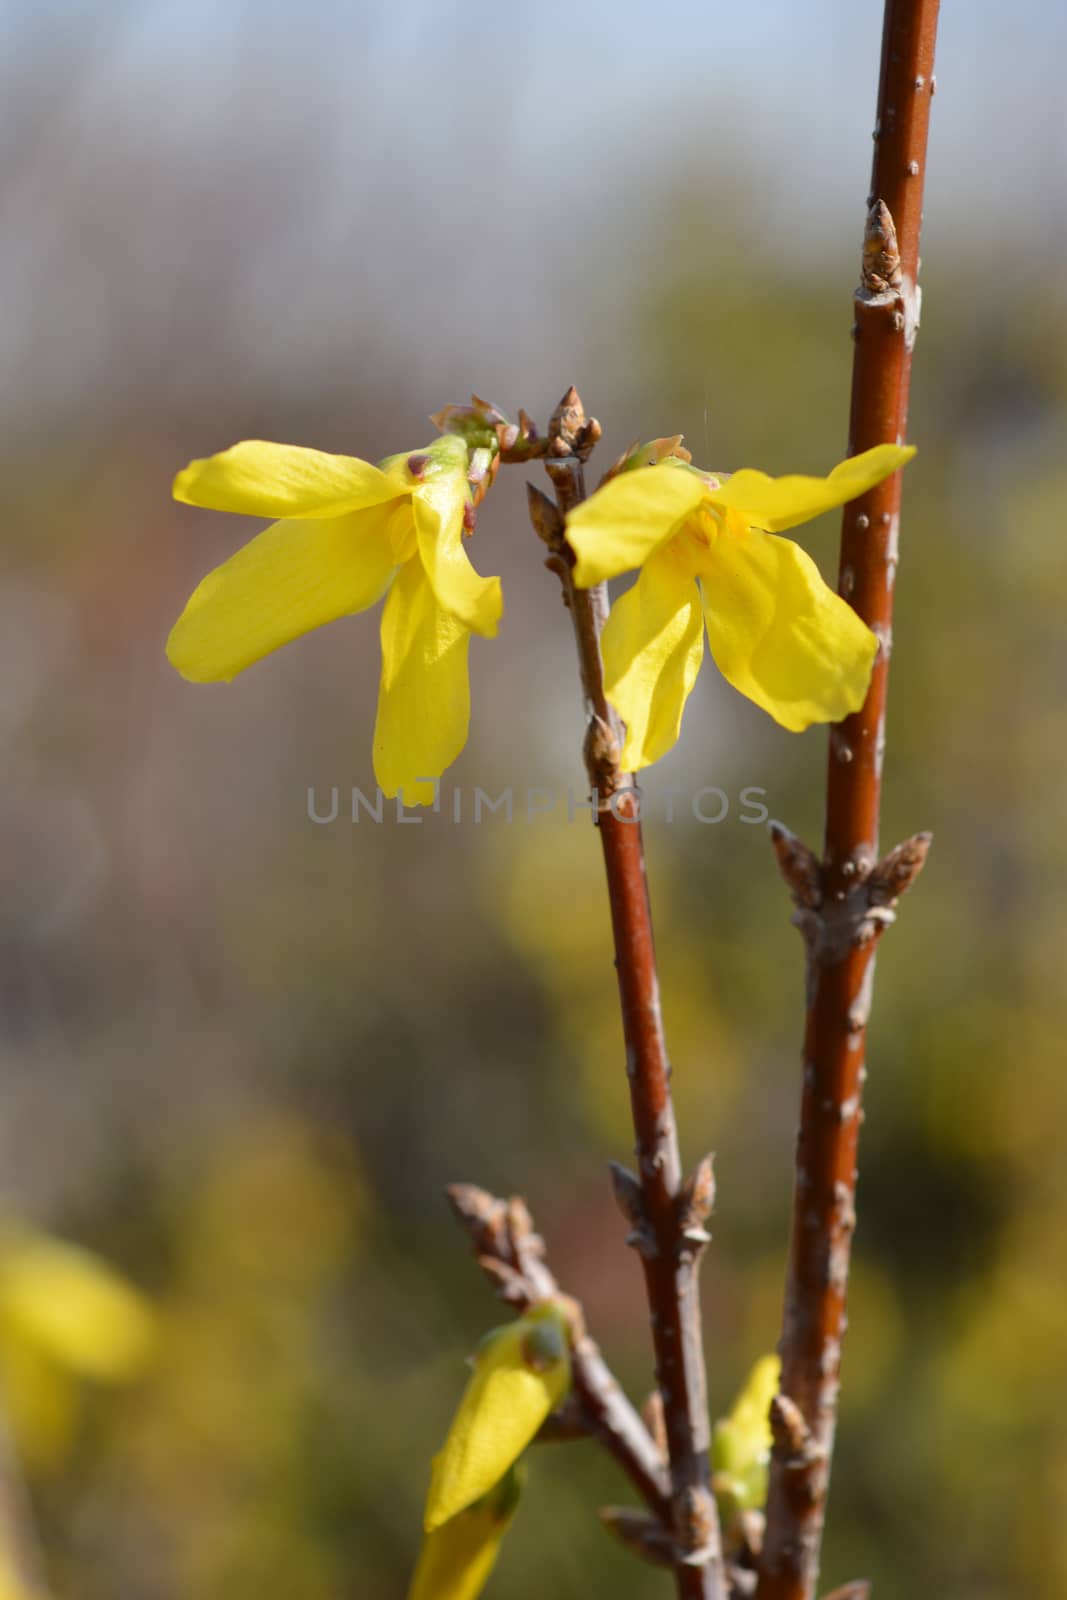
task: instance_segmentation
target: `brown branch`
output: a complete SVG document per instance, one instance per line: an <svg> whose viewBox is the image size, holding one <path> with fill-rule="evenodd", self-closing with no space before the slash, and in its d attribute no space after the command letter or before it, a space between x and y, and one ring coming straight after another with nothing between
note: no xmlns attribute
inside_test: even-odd
<svg viewBox="0 0 1067 1600"><path fill-rule="evenodd" d="M547 564L559 576L573 624L589 720L584 751L607 877L639 1173L615 1178L644 1272L669 1458L676 1583L680 1600L723 1600L726 1590L717 1510L710 1487L709 1432L696 1269L709 1237L703 1227L713 1203L710 1161L704 1162L688 1185L683 1183L662 1020L640 818L640 794L631 777L620 770L621 726L605 695L599 640L607 610L606 584L584 591L573 582L573 557L564 537L564 517L585 495L582 464L600 433L572 388L563 398L550 424L546 468L556 490L556 505L531 489L531 513L535 528L550 548Z"/></svg>
<svg viewBox="0 0 1067 1600"><path fill-rule="evenodd" d="M758 1600L815 1600L834 1432L852 1231L867 1022L872 994L875 950L898 896L922 867L930 836L918 835L878 862L878 838L886 699L901 488L899 473L844 509L838 587L882 642L865 706L831 731L823 862L779 828L772 838L795 901L808 957L808 1001L791 1241L783 1322L781 1393L772 1412L774 1444ZM855 342L849 448L850 456L879 444L904 441L911 362L918 320L919 240L939 0L886 0L873 174L859 288L855 297Z"/></svg>
<svg viewBox="0 0 1067 1600"><path fill-rule="evenodd" d="M575 1429L598 1440L618 1462L656 1516L659 1527L670 1526L670 1482L664 1458L646 1426L628 1400L587 1331L579 1304L564 1294L546 1263L544 1245L521 1198L515 1197L505 1202L474 1186L457 1184L447 1190L453 1209L470 1236L479 1264L499 1295L519 1312L548 1299L566 1304L572 1331L573 1404L542 1433L547 1438L573 1437Z"/></svg>

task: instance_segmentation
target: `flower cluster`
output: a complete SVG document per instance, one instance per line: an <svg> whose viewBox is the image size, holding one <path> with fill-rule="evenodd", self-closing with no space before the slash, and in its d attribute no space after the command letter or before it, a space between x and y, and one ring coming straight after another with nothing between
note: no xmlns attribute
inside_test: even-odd
<svg viewBox="0 0 1067 1600"><path fill-rule="evenodd" d="M290 640L385 598L380 625L382 663L373 751L376 780L384 793L416 805L433 801L436 781L465 746L469 722L468 650L471 634L495 637L503 606L499 578L479 576L465 554L464 534L473 528L473 503L489 486L500 452L485 445L486 428L502 415L478 402L481 410L456 414L479 425L477 440L457 427L421 450L370 463L298 447L250 441L185 467L174 482L174 496L191 505L277 519L199 584L169 637L168 658L184 676L198 682L227 680ZM827 477L769 476L747 468L730 475L701 472L683 452L639 451L566 519L578 587L590 587L637 568L639 578L612 609L602 640L606 692L628 728L621 764L631 772L655 762L673 746L703 657L705 629L715 664L732 685L789 730L839 720L863 705L878 641L849 605L826 585L810 557L783 532L858 497L908 462L914 450L885 444L839 464ZM450 407L434 420L451 429Z"/></svg>

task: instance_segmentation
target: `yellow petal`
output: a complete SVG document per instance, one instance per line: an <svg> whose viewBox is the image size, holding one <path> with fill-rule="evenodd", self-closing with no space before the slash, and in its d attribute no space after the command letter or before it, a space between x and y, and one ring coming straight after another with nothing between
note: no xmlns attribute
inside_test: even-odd
<svg viewBox="0 0 1067 1600"><path fill-rule="evenodd" d="M154 1333L153 1319L145 1300L107 1264L84 1249L38 1236L28 1235L6 1252L0 1270L0 1314L27 1341L75 1374L104 1381L120 1381L136 1375L149 1355Z"/></svg>
<svg viewBox="0 0 1067 1600"><path fill-rule="evenodd" d="M373 506L393 498L411 483L361 460L310 449L261 441L244 441L223 452L190 462L176 477L173 487L174 499L187 504L269 518L295 518L329 516L360 507Z"/></svg>
<svg viewBox="0 0 1067 1600"><path fill-rule="evenodd" d="M372 605L380 597L395 571L389 531L389 506L327 518L279 521L266 529L221 566L207 575L192 595L168 640L167 655L176 669L193 682L226 681L272 651L316 627Z"/></svg>
<svg viewBox="0 0 1067 1600"><path fill-rule="evenodd" d="M768 1355L759 1359L751 1369L730 1413L729 1419L746 1443L752 1458L758 1458L770 1451L773 1442L769 1417L771 1403L778 1391L782 1363L777 1355Z"/></svg>
<svg viewBox="0 0 1067 1600"><path fill-rule="evenodd" d="M406 805L431 804L434 798L434 784L420 780L439 778L465 745L469 723L468 630L451 612L441 609L419 561L411 560L400 569L383 610L381 625L382 668L374 742L374 768L378 785L390 798L401 792Z"/></svg>
<svg viewBox="0 0 1067 1600"><path fill-rule="evenodd" d="M728 1491L735 1510L760 1508L766 1500L769 1462L773 1441L769 1415L771 1403L778 1389L781 1365L778 1356L762 1357L753 1367L728 1417L718 1422L713 1432L712 1463L717 1489Z"/></svg>
<svg viewBox="0 0 1067 1600"><path fill-rule="evenodd" d="M14 1320L0 1317L0 1393L20 1458L32 1470L46 1472L58 1466L69 1455L76 1441L81 1405L79 1379L44 1350L35 1337L26 1336Z"/></svg>
<svg viewBox="0 0 1067 1600"><path fill-rule="evenodd" d="M416 488L412 500L419 555L439 604L462 622L466 628L486 637L495 636L502 609L501 585L498 577L483 578L474 570L463 548L463 515L466 498L466 474L462 468L458 471L435 472Z"/></svg>
<svg viewBox="0 0 1067 1600"><path fill-rule="evenodd" d="M813 723L837 721L860 707L864 701L877 648L876 638L854 611L825 584L813 560L792 541L738 525L721 529L701 562L702 593L710 647L717 666L730 683L788 729L799 732Z"/></svg>
<svg viewBox="0 0 1067 1600"><path fill-rule="evenodd" d="M517 1507L524 1469L519 1464L510 1470L488 1494L426 1535L407 1600L477 1600L496 1561L500 1546Z"/></svg>
<svg viewBox="0 0 1067 1600"><path fill-rule="evenodd" d="M432 1531L485 1494L504 1476L535 1436L548 1414L562 1400L570 1381L570 1366L566 1329L558 1309L548 1304L489 1336L477 1354L474 1373L463 1396L442 1451L435 1460L425 1517L426 1531Z"/></svg>
<svg viewBox="0 0 1067 1600"><path fill-rule="evenodd" d="M581 587L588 587L643 564L652 552L665 543L700 505L708 486L694 473L665 465L624 472L610 480L567 516L566 536L576 555L575 582Z"/></svg>
<svg viewBox="0 0 1067 1600"><path fill-rule="evenodd" d="M708 491L708 502L716 509L733 509L755 526L773 532L781 532L855 499L905 465L916 454L915 447L885 444L839 463L826 478L797 475L774 478L755 469L740 469L717 489Z"/></svg>
<svg viewBox="0 0 1067 1600"><path fill-rule="evenodd" d="M622 758L623 769L635 772L661 758L678 739L685 702L695 683L704 652L704 627L698 590L692 576L669 547L650 556L632 587L615 602L602 636L606 692L628 727Z"/></svg>

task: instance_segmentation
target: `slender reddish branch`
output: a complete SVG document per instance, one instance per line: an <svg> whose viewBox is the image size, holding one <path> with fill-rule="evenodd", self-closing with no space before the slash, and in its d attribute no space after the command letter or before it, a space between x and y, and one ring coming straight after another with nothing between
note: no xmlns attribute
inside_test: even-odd
<svg viewBox="0 0 1067 1600"><path fill-rule="evenodd" d="M552 552L548 564L558 574L572 618L589 718L585 756L607 876L638 1169L636 1176L619 1167L613 1169L617 1197L632 1227L630 1240L640 1254L645 1280L670 1467L672 1558L680 1600L723 1600L726 1590L717 1511L710 1487L709 1431L697 1277L713 1195L710 1160L703 1162L689 1183L683 1183L663 1027L642 836L639 792L619 765L621 728L605 694L599 640L607 607L606 587L578 590L573 581L572 557L564 537L563 518L584 496L582 462L600 433L572 388L560 403L550 426L546 465L556 490L556 505L531 489L531 512L535 527Z"/></svg>
<svg viewBox="0 0 1067 1600"><path fill-rule="evenodd" d="M882 641L865 707L831 731L824 858L821 862L781 828L773 835L780 862L796 902L809 963L808 1004L790 1255L783 1323L781 1392L771 1411L775 1442L757 1600L814 1600L835 1425L852 1230L867 1021L872 991L875 949L899 896L921 868L930 839L922 834L877 860L886 699L901 490L899 473L844 510L838 587ZM905 437L912 353L918 321L917 274L938 0L886 0L872 186L864 245L862 282L855 298L855 338L849 455Z"/></svg>

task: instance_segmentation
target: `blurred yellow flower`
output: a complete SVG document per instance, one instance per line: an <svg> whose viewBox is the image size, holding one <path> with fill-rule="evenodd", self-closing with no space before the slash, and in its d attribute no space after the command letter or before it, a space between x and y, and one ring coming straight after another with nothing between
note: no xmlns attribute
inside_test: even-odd
<svg viewBox="0 0 1067 1600"><path fill-rule="evenodd" d="M0 1236L0 1363L5 1399L20 1450L35 1464L46 1464L63 1454L72 1430L76 1396L72 1379L118 1384L136 1378L145 1367L154 1347L155 1319L145 1299L105 1262L84 1249L11 1225Z"/></svg>
<svg viewBox="0 0 1067 1600"><path fill-rule="evenodd" d="M226 681L282 645L339 617L367 609L388 592L381 620L382 667L373 751L375 775L383 792L412 804L431 803L437 779L464 747L469 721L468 645L471 633L494 637L502 608L499 578L480 578L463 552L469 454L463 440L447 435L418 452L388 457L378 465L292 446L250 440L186 467L175 479L173 496L186 504L278 519L200 583L171 633L166 650L171 663L192 682Z"/></svg>
<svg viewBox="0 0 1067 1600"><path fill-rule="evenodd" d="M486 1495L455 1515L425 1536L407 1600L477 1600L496 1561L502 1541L517 1508L524 1472L522 1465L514 1465Z"/></svg>
<svg viewBox="0 0 1067 1600"><path fill-rule="evenodd" d="M723 478L701 472L676 458L618 473L567 517L567 536L577 556L575 582L585 588L640 566L638 581L614 605L602 639L607 694L628 726L622 765L635 771L660 759L677 741L683 712L703 658L705 625L713 658L728 681L790 731L799 731L816 722L836 721L863 705L878 641L849 605L826 585L812 559L793 542L775 535L858 497L905 464L915 454L912 447L883 445L841 463L825 478L790 476L776 479L748 468Z"/></svg>
<svg viewBox="0 0 1067 1600"><path fill-rule="evenodd" d="M442 1449L434 1461L424 1523L429 1534L487 1493L511 1469L550 1413L562 1400L570 1384L570 1359L566 1325L558 1307L548 1304L532 1309L525 1317L488 1335L476 1352L474 1369Z"/></svg>
<svg viewBox="0 0 1067 1600"><path fill-rule="evenodd" d="M10 1554L0 1548L0 1600L47 1600L46 1593L38 1586L32 1586L31 1582L20 1576L15 1563Z"/></svg>

